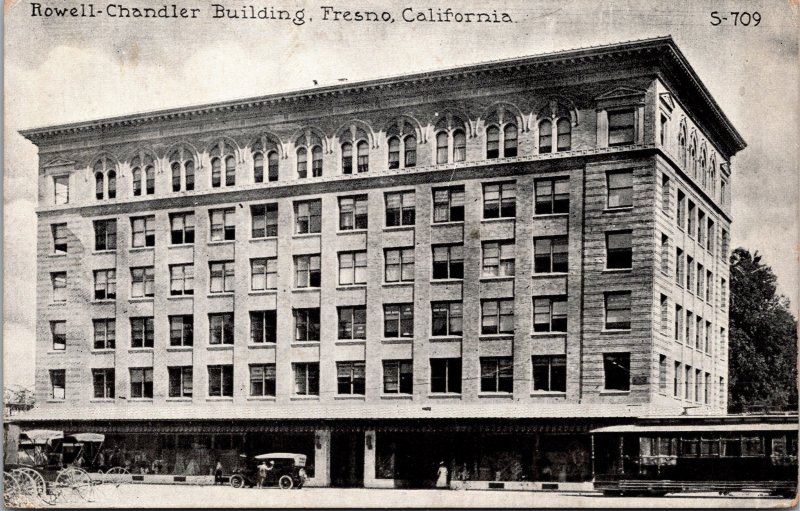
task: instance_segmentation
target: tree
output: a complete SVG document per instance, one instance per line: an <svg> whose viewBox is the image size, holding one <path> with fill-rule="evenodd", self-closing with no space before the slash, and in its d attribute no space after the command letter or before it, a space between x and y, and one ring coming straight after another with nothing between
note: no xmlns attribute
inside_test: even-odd
<svg viewBox="0 0 800 511"><path fill-rule="evenodd" d="M790 311L788 299L775 293L777 278L770 267L762 263L757 251L753 254L743 248L736 248L730 258L730 287L729 408L729 412L743 412L754 406L797 409L798 398L797 385L797 322Z"/></svg>

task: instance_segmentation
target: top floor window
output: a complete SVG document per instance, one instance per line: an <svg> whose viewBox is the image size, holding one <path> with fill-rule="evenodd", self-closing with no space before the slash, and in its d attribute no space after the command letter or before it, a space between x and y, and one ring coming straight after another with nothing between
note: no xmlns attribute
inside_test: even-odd
<svg viewBox="0 0 800 511"><path fill-rule="evenodd" d="M539 131L539 153L541 154L564 151L569 151L571 148L571 115L568 109L556 100L552 99L548 103L538 114L537 118L541 120L538 125Z"/></svg>
<svg viewBox="0 0 800 511"><path fill-rule="evenodd" d="M486 159L494 159L500 157L500 129L496 126L491 126L486 129L486 142L487 146L486 151Z"/></svg>
<svg viewBox="0 0 800 511"><path fill-rule="evenodd" d="M133 183L133 196L150 195L155 194L155 160L151 155L141 152L138 156L134 157L131 163L132 170L131 172Z"/></svg>
<svg viewBox="0 0 800 511"><path fill-rule="evenodd" d="M321 200L311 200L309 201L295 202L295 233L300 234L321 233Z"/></svg>
<svg viewBox="0 0 800 511"><path fill-rule="evenodd" d="M634 143L635 123L634 109L625 109L627 110L612 111L608 112L608 145L613 146L630 144Z"/></svg>
<svg viewBox="0 0 800 511"><path fill-rule="evenodd" d="M311 161L311 177L322 177L323 167L323 162L322 157L323 155L321 138L315 133L308 131L296 140L297 153L297 168L298 178L304 178L308 177L308 161L310 155Z"/></svg>
<svg viewBox="0 0 800 511"><path fill-rule="evenodd" d="M484 219L499 218L512 218L516 216L516 183L511 182L505 183L484 184L484 202L483 215Z"/></svg>
<svg viewBox="0 0 800 511"><path fill-rule="evenodd" d="M182 190L191 191L195 189L195 161L192 152L183 147L175 149L169 156L172 182L172 191L177 192Z"/></svg>
<svg viewBox="0 0 800 511"><path fill-rule="evenodd" d="M509 158L517 156L518 142L518 136L516 124L510 123L501 129L498 125L490 125L486 130L486 159L493 159L501 157Z"/></svg>
<svg viewBox="0 0 800 511"><path fill-rule="evenodd" d="M535 184L535 214L539 215L548 214L561 214L569 212L570 189L569 188L569 177L561 178L537 180Z"/></svg>
<svg viewBox="0 0 800 511"><path fill-rule="evenodd" d="M607 183L608 197L607 208L614 208L629 207L633 205L633 174L631 170L621 171L609 172L607 175Z"/></svg>
<svg viewBox="0 0 800 511"><path fill-rule="evenodd" d="M95 183L96 199L101 200L105 198L112 199L116 197L116 176L115 165L109 158L103 157L94 164L93 169L95 176Z"/></svg>
<svg viewBox="0 0 800 511"><path fill-rule="evenodd" d="M417 157L416 159L417 142L415 130L411 124L403 119L394 123L388 128L386 132L388 139L388 169L398 169L402 166L406 168L411 168L416 166Z"/></svg>
<svg viewBox="0 0 800 511"><path fill-rule="evenodd" d="M54 194L54 204L59 205L69 203L69 175L53 176Z"/></svg>
<svg viewBox="0 0 800 511"><path fill-rule="evenodd" d="M446 113L435 125L436 141L436 163L439 164L451 162L459 162L466 160L466 134L465 130L468 125L460 118L450 113Z"/></svg>
<svg viewBox="0 0 800 511"><path fill-rule="evenodd" d="M221 141L217 144L215 144L210 153L211 159L211 184L213 188L218 188L223 186L234 186L236 183L236 168L235 151L233 147L226 142ZM223 179L223 171L224 173L224 182Z"/></svg>
<svg viewBox="0 0 800 511"><path fill-rule="evenodd" d="M265 163L267 168L266 180L270 182L277 181L279 176L278 169L279 156L277 143L265 136L263 136L253 144L252 148L253 168L253 179L254 183L261 183L265 182Z"/></svg>

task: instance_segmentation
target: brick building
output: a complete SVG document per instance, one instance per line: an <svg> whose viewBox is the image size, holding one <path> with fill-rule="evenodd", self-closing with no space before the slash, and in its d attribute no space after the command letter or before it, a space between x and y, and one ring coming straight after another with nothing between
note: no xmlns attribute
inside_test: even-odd
<svg viewBox="0 0 800 511"><path fill-rule="evenodd" d="M136 455L134 469L161 458L164 473L206 473L214 457L233 463L238 452L294 451L308 454L313 485L429 485L441 459L458 475L465 465L473 480L581 481L590 477L589 428L655 414L723 413L726 407L730 159L746 145L670 38L658 38L220 103L23 131L39 149L36 410L20 420L23 426L106 432L110 443Z"/></svg>

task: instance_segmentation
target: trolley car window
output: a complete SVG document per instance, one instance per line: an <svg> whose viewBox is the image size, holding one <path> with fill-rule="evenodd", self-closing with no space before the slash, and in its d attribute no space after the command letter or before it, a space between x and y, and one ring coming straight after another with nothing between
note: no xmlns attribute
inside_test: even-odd
<svg viewBox="0 0 800 511"><path fill-rule="evenodd" d="M749 457L764 456L764 446L761 437L746 437L742 439L742 457Z"/></svg>
<svg viewBox="0 0 800 511"><path fill-rule="evenodd" d="M700 452L702 457L718 457L720 454L720 440L717 438L713 439L705 438L701 438L701 450Z"/></svg>
<svg viewBox="0 0 800 511"><path fill-rule="evenodd" d="M681 452L682 456L687 457L695 457L699 455L699 440L695 438L688 438L690 439L683 438L681 441Z"/></svg>
<svg viewBox="0 0 800 511"><path fill-rule="evenodd" d="M722 438L722 456L727 457L741 457L741 439L737 437L738 438Z"/></svg>

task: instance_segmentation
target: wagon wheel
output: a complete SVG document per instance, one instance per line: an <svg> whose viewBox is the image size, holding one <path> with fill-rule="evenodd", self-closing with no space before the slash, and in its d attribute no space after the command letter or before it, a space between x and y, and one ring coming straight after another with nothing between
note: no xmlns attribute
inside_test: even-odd
<svg viewBox="0 0 800 511"><path fill-rule="evenodd" d="M281 476L278 482L281 489L290 489L294 486L294 482L291 476L287 475L282 475L284 476Z"/></svg>
<svg viewBox="0 0 800 511"><path fill-rule="evenodd" d="M6 507L10 508L25 507L26 501L24 497L23 491L17 478L11 472L4 472L4 487L3 500Z"/></svg>
<svg viewBox="0 0 800 511"><path fill-rule="evenodd" d="M12 474L16 479L19 485L20 491L20 495L27 501L31 503L35 502L38 498L38 490L36 481L26 469L20 468L12 470Z"/></svg>
<svg viewBox="0 0 800 511"><path fill-rule="evenodd" d="M75 467L69 467L60 471L57 476L55 483L58 488L60 488L68 500L81 501L92 501L94 497L94 487L91 479L89 475L85 470Z"/></svg>
<svg viewBox="0 0 800 511"><path fill-rule="evenodd" d="M26 473L30 478L33 483L33 487L36 492L36 496L45 503L50 505L54 505L57 498L57 494L52 492L48 492L48 487L42 474L35 469L28 467L21 467L15 470Z"/></svg>
<svg viewBox="0 0 800 511"><path fill-rule="evenodd" d="M123 467L116 466L111 468L106 471L102 478L102 482L113 484L117 487L124 482L127 481L127 476L131 475L128 470Z"/></svg>

